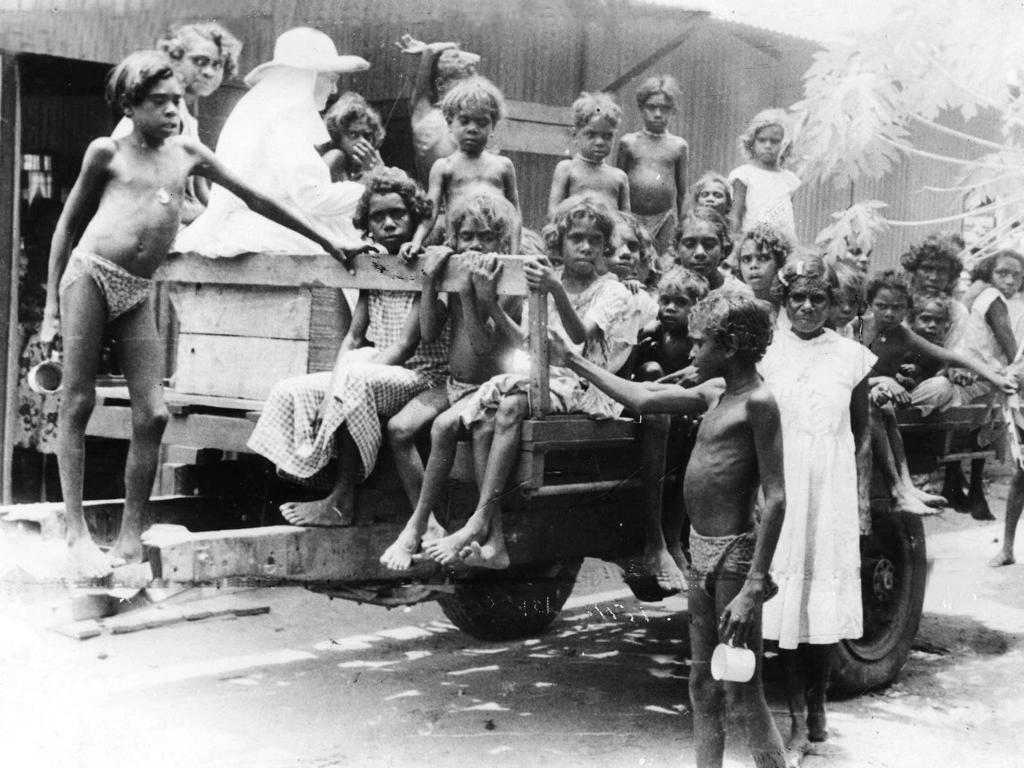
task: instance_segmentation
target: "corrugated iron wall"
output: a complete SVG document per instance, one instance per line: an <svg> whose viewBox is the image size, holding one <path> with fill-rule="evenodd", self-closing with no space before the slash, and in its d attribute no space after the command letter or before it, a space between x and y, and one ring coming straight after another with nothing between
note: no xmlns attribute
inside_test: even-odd
<svg viewBox="0 0 1024 768"><path fill-rule="evenodd" d="M341 86L355 88L392 114L392 143L409 133L404 100L410 93L417 59L401 54L394 42L406 31L423 40L454 40L483 56L482 71L500 86L510 100L562 107L569 123L569 105L581 89L602 89L619 82L618 95L625 112L623 130L635 130L641 125L634 97L636 86L650 74L671 73L682 83L683 97L673 130L688 139L691 147L691 181L707 168L726 172L742 162L735 141L753 114L764 107L789 105L802 96L802 76L816 47L813 42L709 18L705 13L651 6L633 6L625 0L359 0L182 0L172 4L153 0L51 0L45 3L24 1L18 8L0 11L0 48L112 63L131 50L150 45L172 21L216 17L245 41L241 73L272 57L274 37L291 26L310 25L329 33L342 51L362 55L374 64L368 73L345 78ZM795 203L800 238L809 244L833 211L846 207L852 199L879 198L889 203L890 218L931 218L959 210L957 197L921 191L924 184L951 186L957 167L912 157L880 181L860 183L854 192L829 186L800 189ZM526 222L538 227L546 206L547 188L556 156L515 151ZM211 143L242 87L237 81L201 107L204 135ZM936 228L894 228L881 242L875 257L877 267L892 266L909 243ZM939 152L963 152L963 142L933 132L919 131L924 147ZM991 119L971 127L989 137L995 132ZM644 61L675 42L679 44L645 67Z"/></svg>

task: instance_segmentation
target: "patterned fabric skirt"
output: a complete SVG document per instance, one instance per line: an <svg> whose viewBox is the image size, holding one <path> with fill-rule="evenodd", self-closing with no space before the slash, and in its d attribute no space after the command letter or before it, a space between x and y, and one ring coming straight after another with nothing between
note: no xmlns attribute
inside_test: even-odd
<svg viewBox="0 0 1024 768"><path fill-rule="evenodd" d="M336 455L336 432L344 425L358 448L360 467L356 482L362 481L372 472L382 441L381 421L389 419L417 395L437 383L423 373L398 366L384 365L357 359L342 369L330 393L331 372L316 373L284 380L275 386L268 397L264 410L248 442L248 447L272 461L281 475L314 487L330 487L335 480L336 466L331 460ZM321 421L317 422L317 412L325 396L330 398Z"/></svg>
<svg viewBox="0 0 1024 768"><path fill-rule="evenodd" d="M595 419L608 419L620 417L624 406L593 386L589 385L567 369L552 368L549 383L551 413L584 413ZM468 426L492 416L506 395L529 394L530 384L529 376L515 373L497 375L486 382L471 396L465 407L462 419L464 424Z"/></svg>

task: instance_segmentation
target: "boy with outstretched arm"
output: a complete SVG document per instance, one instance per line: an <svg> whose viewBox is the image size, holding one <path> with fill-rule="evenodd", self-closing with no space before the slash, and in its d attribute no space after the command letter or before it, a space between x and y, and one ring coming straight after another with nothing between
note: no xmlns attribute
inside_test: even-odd
<svg viewBox="0 0 1024 768"><path fill-rule="evenodd" d="M692 656L690 687L699 768L722 766L725 741L726 706L739 710L746 723L749 749L757 767L785 768L784 745L766 704L761 681L761 607L770 585L768 570L781 529L785 507L782 436L778 406L754 368L772 338L772 322L766 305L750 296L731 291L714 291L691 312L689 330L694 345L693 358L703 383L689 389L667 384L631 382L619 378L570 351L560 340L550 337L551 363L566 365L595 386L641 414L660 413L681 414L705 411L684 481L685 503L690 517L692 561L688 599ZM717 682L710 675L710 659L715 646L723 641L747 646L756 654L758 667L748 683ZM760 487L764 500L759 524L755 522L754 505Z"/></svg>
<svg viewBox="0 0 1024 768"><path fill-rule="evenodd" d="M157 51L140 51L130 55L110 73L106 100L133 121L132 132L122 138L98 138L87 147L80 174L62 211L52 242L46 303L41 338L49 344L60 329L64 340L64 387L59 419L58 461L67 519L67 536L74 573L85 578L103 577L118 562L138 561L142 556L141 520L154 480L162 434L168 418L162 391L163 346L155 326L152 275L164 260L178 230L189 175L199 175L226 188L259 213L306 236L343 261L347 258L337 245L272 200L238 180L200 141L179 134L184 91L166 55ZM116 339L131 397L133 433L127 459L125 505L119 537L112 553L103 553L91 539L83 514L84 434L95 400L95 380L103 333L107 326Z"/></svg>

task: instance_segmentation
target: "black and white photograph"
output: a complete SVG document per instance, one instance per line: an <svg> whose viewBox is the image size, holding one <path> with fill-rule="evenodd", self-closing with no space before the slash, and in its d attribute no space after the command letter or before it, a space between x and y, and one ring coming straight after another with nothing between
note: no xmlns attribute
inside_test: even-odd
<svg viewBox="0 0 1024 768"><path fill-rule="evenodd" d="M1015 559L1024 474L1024 1L1002 0L0 0L0 636L0 765L46 768L662 768L1013 768L1024 764L1024 569Z"/></svg>

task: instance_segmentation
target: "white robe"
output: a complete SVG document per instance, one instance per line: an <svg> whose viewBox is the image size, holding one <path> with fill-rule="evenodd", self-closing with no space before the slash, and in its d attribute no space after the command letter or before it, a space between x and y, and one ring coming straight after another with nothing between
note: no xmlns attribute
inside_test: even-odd
<svg viewBox="0 0 1024 768"><path fill-rule="evenodd" d="M357 247L360 238L351 220L365 188L356 182L331 182L329 171L314 147L330 140L313 101L316 73L283 67L272 70L238 102L222 129L215 152L220 160L244 181L326 231L344 247ZM301 254L323 253L323 249L312 241L248 209L241 200L220 186L214 185L206 211L180 233L173 247L178 252L196 252L209 257L229 257L249 252Z"/></svg>

